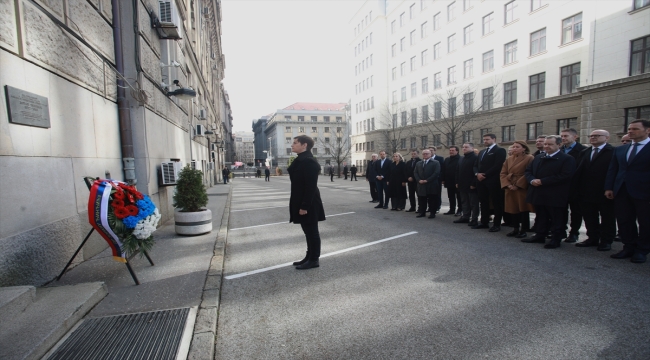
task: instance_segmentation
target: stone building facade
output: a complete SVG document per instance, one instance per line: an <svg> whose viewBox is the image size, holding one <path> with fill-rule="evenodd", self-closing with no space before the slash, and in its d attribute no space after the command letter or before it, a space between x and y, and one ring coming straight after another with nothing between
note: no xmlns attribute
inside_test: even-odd
<svg viewBox="0 0 650 360"><path fill-rule="evenodd" d="M393 150L406 154L410 149L434 145L446 157L448 146L470 141L480 145L483 132L496 133L499 144L506 146L516 140L526 140L532 144L537 135L557 134L562 128L571 127L579 131L583 143L588 141L587 135L596 128L608 130L612 135L610 142L617 146L629 119L650 117L650 4L633 0L592 2L580 0L450 1L365 1L350 22L354 39L351 44L352 61L350 67L355 73L352 101L353 162L362 167L374 151Z"/></svg>
<svg viewBox="0 0 650 360"><path fill-rule="evenodd" d="M254 133L250 132L235 132L235 161L242 162L246 164L254 162L255 153L254 144Z"/></svg>
<svg viewBox="0 0 650 360"><path fill-rule="evenodd" d="M88 190L82 178L88 176L124 180L136 185L139 191L149 195L160 210L165 221L173 217L172 199L174 186L164 186L158 181L161 163L175 159L203 170L206 187L219 182L221 172L210 170L223 164L223 142L230 134L232 114L221 82L224 76L225 60L221 48L221 4L219 0L190 1L174 0L167 2L172 9L171 27L153 28L162 21L159 0L138 0L131 2L100 0L2 0L0 4L0 83L3 89L0 101L0 286L17 285L40 285L53 279L64 266L90 228L87 219ZM11 112L7 105L17 106L15 94L47 102L44 112L34 118ZM78 263L102 251L107 244L95 233L74 261ZM169 93L182 88L195 90L196 96L188 100ZM206 129L215 134L202 136Z"/></svg>

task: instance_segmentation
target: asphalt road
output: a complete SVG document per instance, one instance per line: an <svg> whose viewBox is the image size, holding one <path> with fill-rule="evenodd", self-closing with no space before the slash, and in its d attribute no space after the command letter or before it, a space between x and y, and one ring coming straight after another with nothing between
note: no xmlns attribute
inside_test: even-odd
<svg viewBox="0 0 650 360"><path fill-rule="evenodd" d="M328 219L319 224L322 241L321 268L299 271L289 264L304 257L306 245L300 226L288 223L289 177L265 179L238 179L234 181L216 350L216 359L602 359L650 359L650 288L648 284L650 265L610 259L609 255L621 249L621 243L615 243L612 252L600 252L563 243L560 249L544 249L541 244L527 244L505 236L508 227L497 233L471 229L465 224L452 224L455 217L439 215L436 219L416 218L414 214L373 208L365 181L352 182L337 179L332 183L324 175L318 182Z"/></svg>

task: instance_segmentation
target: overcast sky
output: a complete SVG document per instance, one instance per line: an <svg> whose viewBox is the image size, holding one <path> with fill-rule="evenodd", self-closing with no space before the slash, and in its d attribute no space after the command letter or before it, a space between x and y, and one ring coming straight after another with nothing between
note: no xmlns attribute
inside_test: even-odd
<svg viewBox="0 0 650 360"><path fill-rule="evenodd" d="M229 95L235 131L252 131L251 125L252 121L296 102L314 102L343 103L349 101L351 79L353 75L350 64L350 49L348 45L352 39L353 30L348 22L363 3L362 0L222 0L223 9L222 26L223 51L226 61L224 85Z"/></svg>

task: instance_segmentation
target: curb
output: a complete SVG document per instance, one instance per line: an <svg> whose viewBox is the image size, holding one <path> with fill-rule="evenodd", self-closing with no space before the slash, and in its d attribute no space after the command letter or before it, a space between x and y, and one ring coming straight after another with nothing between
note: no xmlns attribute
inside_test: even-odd
<svg viewBox="0 0 650 360"><path fill-rule="evenodd" d="M232 185L229 190L221 222L209 267L206 276L201 302L198 311L191 343L187 359L213 359L214 355L217 329L218 313L220 302L220 295L227 238L232 191Z"/></svg>

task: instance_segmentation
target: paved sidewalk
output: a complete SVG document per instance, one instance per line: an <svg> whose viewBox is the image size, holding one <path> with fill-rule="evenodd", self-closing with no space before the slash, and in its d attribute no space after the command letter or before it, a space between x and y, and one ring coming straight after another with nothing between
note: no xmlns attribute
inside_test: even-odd
<svg viewBox="0 0 650 360"><path fill-rule="evenodd" d="M49 286L57 286L102 281L108 288L108 295L85 317L89 318L186 307L199 307L195 326L193 339L188 358L213 358L220 284L229 210L231 185L218 184L207 190L209 199L208 208L212 211L213 221L213 232L203 235L190 237L177 235L174 230L174 223L173 219L160 226L154 234L156 242L150 255L156 266L151 266L145 258L136 257L131 261L134 271L138 277L141 285L135 285L126 267L121 263L115 262L109 249L82 263L66 273L61 280L52 282Z"/></svg>

